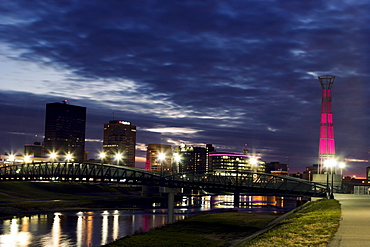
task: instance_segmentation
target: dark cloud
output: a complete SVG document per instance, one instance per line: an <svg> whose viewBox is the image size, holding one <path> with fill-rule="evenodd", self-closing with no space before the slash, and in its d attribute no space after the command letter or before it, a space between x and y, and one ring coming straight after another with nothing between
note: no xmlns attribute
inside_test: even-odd
<svg viewBox="0 0 370 247"><path fill-rule="evenodd" d="M6 150L6 143L16 139L21 143L33 139L15 137L14 133L43 133L41 113L45 104L69 96L76 104L88 107L88 138L96 140L102 137L102 125L111 118L112 112L138 126L138 143L166 142L167 138L192 143L213 143L227 150L240 151L245 143L257 150L263 150L264 159L285 162L288 156L292 171L302 171L303 167L316 162L321 94L317 75L333 74L338 77L333 87L337 150L347 156L367 160L369 109L369 90L366 84L369 73L369 4L365 2L299 1L269 1L265 2L247 1L141 1L137 2L117 1L19 1L0 2L0 44L15 52L3 52L3 56L14 61L24 61L53 69L65 75L59 83L51 79L44 78L38 87L39 92L23 90L9 89L2 91L2 119L4 123L2 145ZM160 134L146 130L158 127L171 127L190 128L200 131L193 134ZM100 144L94 141L90 149L98 149ZM10 83L5 76L0 83Z"/></svg>

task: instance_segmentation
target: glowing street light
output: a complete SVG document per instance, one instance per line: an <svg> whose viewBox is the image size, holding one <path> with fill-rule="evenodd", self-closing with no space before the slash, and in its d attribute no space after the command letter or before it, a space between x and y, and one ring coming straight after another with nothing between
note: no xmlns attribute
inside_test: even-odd
<svg viewBox="0 0 370 247"><path fill-rule="evenodd" d="M9 160L11 164L13 164L15 160L15 155L11 154L10 156L9 154L8 160Z"/></svg>
<svg viewBox="0 0 370 247"><path fill-rule="evenodd" d="M326 161L325 159L324 165L328 167L333 168L336 164L337 163L335 159L327 159Z"/></svg>
<svg viewBox="0 0 370 247"><path fill-rule="evenodd" d="M334 185L333 181L334 177L333 172L333 166L334 168L337 164L337 161L334 159L329 159L324 162L324 166L329 167L330 167L331 179L330 197L330 199L334 199L333 190L333 185ZM329 178L328 179L329 175L329 174L327 172L327 187L329 187L329 180L328 182Z"/></svg>
<svg viewBox="0 0 370 247"><path fill-rule="evenodd" d="M66 156L66 158L67 162L71 161L73 157L69 152Z"/></svg>
<svg viewBox="0 0 370 247"><path fill-rule="evenodd" d="M51 153L49 156L52 161L54 162L57 157L57 153Z"/></svg>
<svg viewBox="0 0 370 247"><path fill-rule="evenodd" d="M101 162L102 165L104 163L104 159L106 156L107 155L103 152L102 151L99 155Z"/></svg>
<svg viewBox="0 0 370 247"><path fill-rule="evenodd" d="M164 161L166 157L167 156L163 153L159 153L158 156L158 160L160 161Z"/></svg>
<svg viewBox="0 0 370 247"><path fill-rule="evenodd" d="M117 165L119 165L119 163L123 156L122 155L122 154L117 153L115 156L116 162L117 160Z"/></svg>
<svg viewBox="0 0 370 247"><path fill-rule="evenodd" d="M341 178L343 178L343 170L345 167L346 166L344 162L340 162L338 165L339 169L340 167L341 174Z"/></svg>
<svg viewBox="0 0 370 247"><path fill-rule="evenodd" d="M24 158L24 162L26 163L30 163L31 161L31 159L29 155L26 155Z"/></svg>
<svg viewBox="0 0 370 247"><path fill-rule="evenodd" d="M253 165L257 165L258 161L259 160L255 157L251 157L250 159L250 163Z"/></svg>
<svg viewBox="0 0 370 247"><path fill-rule="evenodd" d="M257 172L258 166L258 159L255 157L250 157L249 162L252 167L254 172Z"/></svg>
<svg viewBox="0 0 370 247"><path fill-rule="evenodd" d="M346 164L344 162L340 162L338 165L339 168L341 173L341 181L342 179L341 184L341 190L343 193L343 169L345 168Z"/></svg>
<svg viewBox="0 0 370 247"><path fill-rule="evenodd" d="M180 172L178 170L179 164L181 161L181 157L179 153L174 153L173 156L174 161L176 165L175 169L176 167L176 172Z"/></svg>
<svg viewBox="0 0 370 247"><path fill-rule="evenodd" d="M174 153L173 157L175 162L178 163L181 161L181 157L178 153Z"/></svg>
<svg viewBox="0 0 370 247"><path fill-rule="evenodd" d="M161 171L160 169L161 173L161 176L163 176L163 163L166 157L167 156L163 153L159 153L158 156L158 160L160 164L161 168L160 166Z"/></svg>

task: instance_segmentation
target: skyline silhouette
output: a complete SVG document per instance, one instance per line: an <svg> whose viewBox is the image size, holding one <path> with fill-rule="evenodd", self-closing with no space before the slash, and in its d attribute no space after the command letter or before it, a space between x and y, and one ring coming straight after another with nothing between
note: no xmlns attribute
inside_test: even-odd
<svg viewBox="0 0 370 247"><path fill-rule="evenodd" d="M101 151L104 124L113 118L130 122L137 127L137 155L139 163L144 161L147 143L203 146L210 142L218 151L241 153L246 144L252 153L258 153L264 161L288 163L291 172L302 172L306 166L318 163L321 93L317 77L323 75L337 76L332 90L336 153L339 158L365 161L369 159L369 90L369 59L368 28L370 3L362 2L298 1L273 1L265 2L243 1L216 2L212 1L143 1L139 3L113 1L65 2L34 2L19 0L0 2L0 72L0 108L1 112L0 153L23 150L23 145L42 140L44 134L45 104L67 100L72 104L87 107L86 150L90 152L89 158L94 158ZM369 163L349 161L344 174L363 176Z"/></svg>

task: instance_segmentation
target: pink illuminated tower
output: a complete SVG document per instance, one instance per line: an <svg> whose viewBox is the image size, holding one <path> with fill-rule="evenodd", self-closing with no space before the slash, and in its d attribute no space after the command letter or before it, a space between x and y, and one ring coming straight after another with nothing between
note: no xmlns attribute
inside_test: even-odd
<svg viewBox="0 0 370 247"><path fill-rule="evenodd" d="M335 154L334 131L333 121L332 106L332 99L331 88L334 82L335 76L328 75L324 75L318 77L320 83L322 87L322 96L321 119L320 131L319 154L319 168L318 173L323 173L323 164L326 160L334 158Z"/></svg>

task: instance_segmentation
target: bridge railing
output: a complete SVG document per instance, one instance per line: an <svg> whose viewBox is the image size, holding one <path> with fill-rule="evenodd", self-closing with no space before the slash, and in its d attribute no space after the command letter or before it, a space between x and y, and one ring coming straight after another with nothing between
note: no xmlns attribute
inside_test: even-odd
<svg viewBox="0 0 370 247"><path fill-rule="evenodd" d="M327 193L327 189L324 185L296 178L263 173L249 172L243 172L236 175L221 175L213 173L203 175L189 174L177 174L169 175L165 178L169 181L177 181L178 184L181 181L186 184L199 186L205 189L220 189L224 188L225 190L232 191L238 190L243 193L254 193L259 192L275 194L278 193L284 193L288 195L296 195L300 196L311 195L323 196Z"/></svg>
<svg viewBox="0 0 370 247"><path fill-rule="evenodd" d="M0 179L24 180L68 180L79 181L122 182L129 182L130 179L143 181L144 180L150 180L154 177L159 177L154 173L138 169L104 164L86 163L64 162L41 162L39 163L32 163L16 164L4 167L0 167Z"/></svg>
<svg viewBox="0 0 370 247"><path fill-rule="evenodd" d="M326 194L327 190L325 186L305 180L289 177L263 173L251 172L241 172L231 175L222 175L214 173L202 174L165 174L162 177L159 172L145 171L145 170L105 164L93 163L57 162L44 162L40 163L32 163L16 164L3 167L0 167L0 179L4 180L8 179L17 180L50 180L65 181L100 182L128 183L133 184L147 184L147 185L201 189L211 191L220 191L231 192L236 191L244 193L279 194L284 195L307 196L322 196Z"/></svg>

